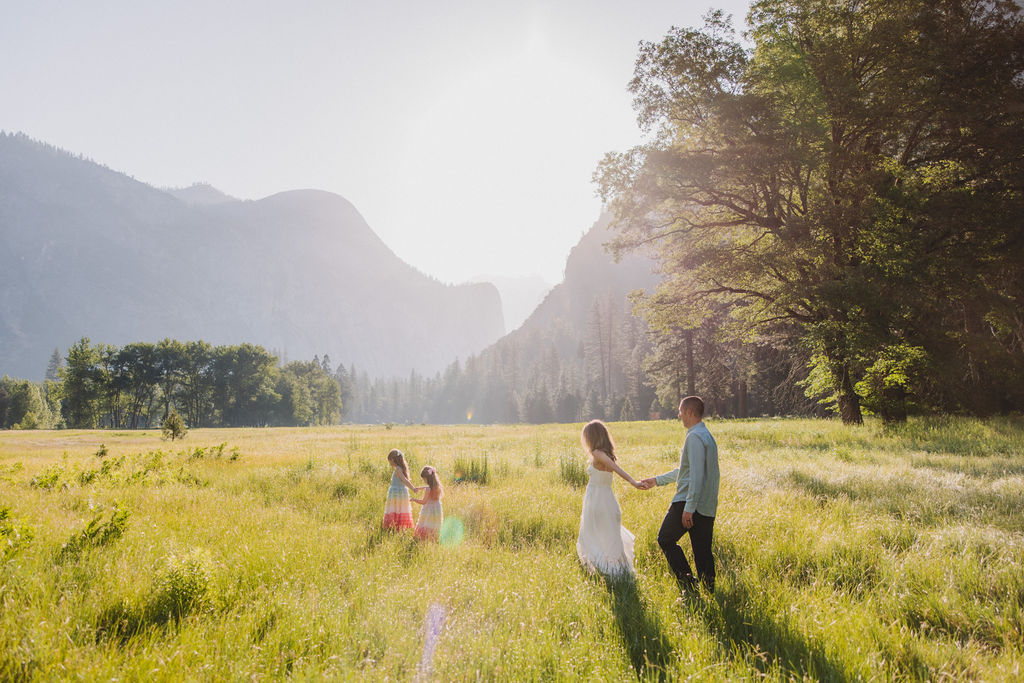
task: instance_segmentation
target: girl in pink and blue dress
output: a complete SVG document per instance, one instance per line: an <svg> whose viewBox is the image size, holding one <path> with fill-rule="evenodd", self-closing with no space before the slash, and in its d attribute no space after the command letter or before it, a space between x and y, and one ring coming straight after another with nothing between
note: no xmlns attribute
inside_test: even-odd
<svg viewBox="0 0 1024 683"><path fill-rule="evenodd" d="M443 520L443 513L440 499L444 493L435 468L431 466L425 466L421 472L421 476L427 484L427 491L422 499L411 499L422 506L415 532L415 538L423 540L438 540Z"/></svg>
<svg viewBox="0 0 1024 683"><path fill-rule="evenodd" d="M409 491L417 491L410 480L409 469L403 453L396 449L392 449L386 458L393 471L385 505L385 511L382 525L385 530L413 529L413 522Z"/></svg>

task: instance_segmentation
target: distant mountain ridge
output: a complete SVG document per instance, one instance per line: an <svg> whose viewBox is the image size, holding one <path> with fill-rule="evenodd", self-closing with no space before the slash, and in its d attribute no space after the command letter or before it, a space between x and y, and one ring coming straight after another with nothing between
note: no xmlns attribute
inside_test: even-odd
<svg viewBox="0 0 1024 683"><path fill-rule="evenodd" d="M163 191L184 201L189 204L200 205L213 205L240 200L221 191L207 183L194 183L193 185L181 188L163 188Z"/></svg>
<svg viewBox="0 0 1024 683"><path fill-rule="evenodd" d="M164 192L104 167L19 134L0 134L0 373L39 379L54 347L64 349L81 336L112 344L173 338L224 343L254 342L298 360L322 354L381 376L437 371L456 357L476 353L504 333L500 296L492 283L448 286L404 263L375 234L352 204L336 194L314 190L287 191L256 201L238 201L205 184Z"/></svg>

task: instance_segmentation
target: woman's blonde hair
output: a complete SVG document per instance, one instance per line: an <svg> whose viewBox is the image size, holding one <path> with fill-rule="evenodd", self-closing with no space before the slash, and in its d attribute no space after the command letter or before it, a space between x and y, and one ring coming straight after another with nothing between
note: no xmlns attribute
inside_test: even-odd
<svg viewBox="0 0 1024 683"><path fill-rule="evenodd" d="M609 432L605 424L600 420L592 420L583 427L581 438L581 442L584 449L591 453L597 449L607 454L612 460L616 459L614 452L614 445Z"/></svg>
<svg viewBox="0 0 1024 683"><path fill-rule="evenodd" d="M387 458L390 464L398 466L402 469L406 479L411 479L409 468L403 453L400 450L394 449L389 452Z"/></svg>
<svg viewBox="0 0 1024 683"><path fill-rule="evenodd" d="M421 478L427 483L431 490L437 490L439 498L443 490L443 489L435 468L432 466L426 465L421 471Z"/></svg>

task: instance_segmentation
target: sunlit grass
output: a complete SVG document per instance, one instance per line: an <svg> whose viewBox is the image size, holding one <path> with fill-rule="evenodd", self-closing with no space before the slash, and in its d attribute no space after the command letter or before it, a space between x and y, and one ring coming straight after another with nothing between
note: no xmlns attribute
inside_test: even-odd
<svg viewBox="0 0 1024 683"><path fill-rule="evenodd" d="M714 598L682 600L654 539L672 491L638 491L616 482L624 524L636 534L637 582L608 582L581 571L575 555L584 461L576 426L364 426L309 429L193 430L182 444L163 442L157 432L0 432L0 552L0 678L231 679L269 677L470 680L709 680L762 678L1014 680L1024 676L1024 420L914 420L901 428L807 420L716 421L709 424L721 447L722 485L715 543L720 575ZM415 475L424 464L436 465L446 486L445 515L463 522L465 535L445 545L422 544L378 530L390 473L384 459L391 447L403 450ZM674 468L683 433L680 424L662 423L611 424L621 465L638 478Z"/></svg>

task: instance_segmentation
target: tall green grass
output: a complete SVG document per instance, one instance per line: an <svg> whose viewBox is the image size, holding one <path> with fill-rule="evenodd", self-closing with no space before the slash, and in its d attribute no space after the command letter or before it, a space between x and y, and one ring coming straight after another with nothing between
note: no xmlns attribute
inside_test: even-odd
<svg viewBox="0 0 1024 683"><path fill-rule="evenodd" d="M145 679L237 680L243 678L497 680L1020 680L1024 672L1024 420L950 418L850 428L828 420L711 421L718 442L723 479L714 546L719 568L716 594L684 598L669 575L655 537L672 493L665 487L643 492L615 483L625 526L636 534L636 581L609 581L580 569L574 547L586 474L576 426L352 427L305 429L193 430L177 448L159 440L159 432L0 432L0 680ZM390 471L384 458L391 447L405 451L412 470L435 464L446 485L477 466L474 484L445 486L444 515L459 522L444 544L418 544L407 534L382 533L379 528ZM621 466L638 478L675 468L684 430L667 423L611 423Z"/></svg>

